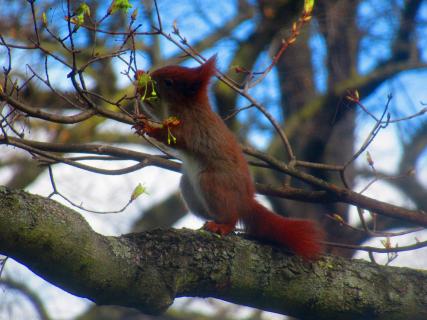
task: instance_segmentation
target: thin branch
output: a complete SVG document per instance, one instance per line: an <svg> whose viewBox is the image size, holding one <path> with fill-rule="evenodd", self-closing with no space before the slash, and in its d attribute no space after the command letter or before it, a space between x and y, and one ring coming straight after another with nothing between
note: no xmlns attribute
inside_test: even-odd
<svg viewBox="0 0 427 320"><path fill-rule="evenodd" d="M378 231L378 230L373 231L368 228L367 225L366 221L364 219L366 227L360 228L355 227L344 221L340 216L338 217L335 215L327 215L327 217L345 227L354 231L367 233L366 234L370 237L387 237L391 238L418 232L422 231L427 229L424 227L417 227L404 230L397 232Z"/></svg>
<svg viewBox="0 0 427 320"><path fill-rule="evenodd" d="M5 287L9 290L15 290L21 293L33 306L37 312L37 319L45 320L49 320L51 319L45 307L45 301L40 297L38 293L30 289L26 284L18 282L8 277L2 277L0 280L0 286Z"/></svg>
<svg viewBox="0 0 427 320"><path fill-rule="evenodd" d="M146 163L146 166L152 165L173 171L179 172L181 167L179 163L168 160L163 157L111 146L98 144L66 144L42 142L9 137L7 143L18 147L22 146L31 148L31 151L35 149L41 151L65 153L81 153L103 155L115 156L124 160L133 160ZM0 144L5 143L4 137L0 135ZM57 162L62 162L63 158L59 158Z"/></svg>
<svg viewBox="0 0 427 320"><path fill-rule="evenodd" d="M357 250L380 253L390 253L394 252L395 253L399 252L410 251L427 247L427 241L423 241L421 242L417 242L411 245L399 247L399 246L388 248L381 248L369 246L363 246L348 244L329 242L325 242L327 245L346 249Z"/></svg>
<svg viewBox="0 0 427 320"><path fill-rule="evenodd" d="M158 0L154 0L154 2L156 13L158 24L158 28L161 32L163 30L162 25L161 17L158 6L157 1Z"/></svg>
<svg viewBox="0 0 427 320"><path fill-rule="evenodd" d="M34 30L36 35L37 43L38 44L40 44L40 39L38 31L37 23L36 18L34 4L35 0L26 0L30 3L32 15Z"/></svg>
<svg viewBox="0 0 427 320"><path fill-rule="evenodd" d="M283 54L288 49L290 45L295 42L303 26L311 20L311 12L304 11L303 13L296 23L293 24L292 28L292 32L288 39L283 39L282 44L278 52L273 56L271 64L266 68L256 80L251 82L247 84L247 88L249 89L254 87L264 80L265 78L270 72L273 68L278 62ZM253 77L248 77L251 78Z"/></svg>
<svg viewBox="0 0 427 320"><path fill-rule="evenodd" d="M69 116L65 116L46 112L39 108L35 108L13 98L12 97L0 92L0 98L15 108L21 111L30 116L52 122L67 124L72 124L76 123L81 122L90 118L96 114L96 110L87 110L74 115Z"/></svg>
<svg viewBox="0 0 427 320"><path fill-rule="evenodd" d="M74 202L60 192L58 190L54 180L53 171L50 165L48 167L49 176L52 188L53 188L53 192L47 197L50 198L54 195L57 195L66 201L71 205L82 210L90 213L101 214L113 214L120 213L127 209L128 207L135 199L131 196L129 200L121 209L109 211L101 211L89 209L85 208L81 203L80 205Z"/></svg>
<svg viewBox="0 0 427 320"><path fill-rule="evenodd" d="M373 212L393 218L406 220L423 226L427 226L427 213L422 210L411 210L374 199L365 196L348 189L343 188L291 167L271 156L262 153L252 148L246 147L243 149L247 154L258 157L258 158L267 162L274 168L301 180L311 185L331 193L336 196L339 201L355 205Z"/></svg>
<svg viewBox="0 0 427 320"><path fill-rule="evenodd" d="M388 108L392 98L392 95L389 95L385 106L383 112L381 116L377 121L375 125L372 129L365 141L356 153L348 160L344 166L346 168L354 161L365 151L375 138L381 129L384 129L389 123L388 121L389 117ZM383 119L387 114L387 121L383 123Z"/></svg>

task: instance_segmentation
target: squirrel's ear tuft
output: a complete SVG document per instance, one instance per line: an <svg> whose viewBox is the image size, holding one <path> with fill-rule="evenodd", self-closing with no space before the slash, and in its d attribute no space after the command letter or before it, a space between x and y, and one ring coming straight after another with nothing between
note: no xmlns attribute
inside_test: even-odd
<svg viewBox="0 0 427 320"><path fill-rule="evenodd" d="M188 86L185 91L191 95L198 94L202 95L207 92L207 88L210 80L216 73L216 66L215 68L217 56L215 55L210 58L204 63L200 66L195 68L189 69L191 71L186 74L189 76L188 81Z"/></svg>
<svg viewBox="0 0 427 320"><path fill-rule="evenodd" d="M216 71L216 67L217 55L215 54L210 58L202 65L199 67L200 71L200 78L201 82L206 83L210 80L211 77L215 75Z"/></svg>

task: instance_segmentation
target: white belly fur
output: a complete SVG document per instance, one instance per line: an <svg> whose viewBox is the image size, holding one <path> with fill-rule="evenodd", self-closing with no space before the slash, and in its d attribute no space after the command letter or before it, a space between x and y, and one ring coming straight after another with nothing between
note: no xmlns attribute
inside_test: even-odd
<svg viewBox="0 0 427 320"><path fill-rule="evenodd" d="M179 155L183 163L183 174L185 174L190 182L194 190L195 194L200 202L204 204L203 205L206 209L208 209L201 191L200 184L199 175L202 170L202 165L198 159L187 153L183 151L179 151Z"/></svg>

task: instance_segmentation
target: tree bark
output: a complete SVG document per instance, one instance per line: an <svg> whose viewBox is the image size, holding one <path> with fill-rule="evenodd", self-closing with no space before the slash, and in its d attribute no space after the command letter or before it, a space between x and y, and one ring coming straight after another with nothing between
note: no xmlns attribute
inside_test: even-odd
<svg viewBox="0 0 427 320"><path fill-rule="evenodd" d="M314 263L305 262L282 249L248 240L236 235L221 237L204 231L182 230L157 230L118 237L108 237L95 233L78 213L52 200L23 192L0 187L0 253L16 259L47 280L69 292L92 300L98 304L112 304L136 308L145 313L156 314L165 311L176 297L186 296L213 297L236 303L307 319L427 319L427 273L423 271L376 265L363 261L327 256Z"/></svg>

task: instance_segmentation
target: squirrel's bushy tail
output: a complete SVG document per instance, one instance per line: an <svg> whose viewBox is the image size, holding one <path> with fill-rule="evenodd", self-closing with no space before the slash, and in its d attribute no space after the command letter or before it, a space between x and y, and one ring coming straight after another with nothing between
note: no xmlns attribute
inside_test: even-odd
<svg viewBox="0 0 427 320"><path fill-rule="evenodd" d="M288 248L298 255L306 259L310 260L318 258L324 249L321 242L324 238L324 234L313 221L286 218L278 215L272 212L254 200L251 213L241 218L249 234L257 238L268 240L277 244Z"/></svg>

